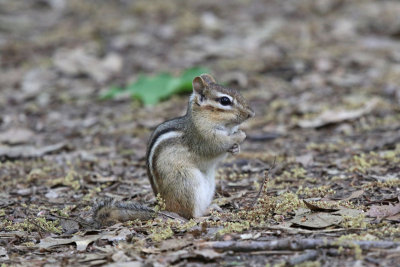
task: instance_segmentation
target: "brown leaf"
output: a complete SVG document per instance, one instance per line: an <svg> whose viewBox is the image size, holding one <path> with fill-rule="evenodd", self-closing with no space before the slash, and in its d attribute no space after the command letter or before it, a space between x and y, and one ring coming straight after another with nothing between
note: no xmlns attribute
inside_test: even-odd
<svg viewBox="0 0 400 267"><path fill-rule="evenodd" d="M350 194L351 195L343 199L344 200L349 200L361 197L364 193L365 191L361 189L361 190L354 191Z"/></svg>
<svg viewBox="0 0 400 267"><path fill-rule="evenodd" d="M5 132L1 133L0 134L0 143L15 145L16 144L20 144L28 142L34 135L34 134L31 130L27 129L19 128L12 128Z"/></svg>
<svg viewBox="0 0 400 267"><path fill-rule="evenodd" d="M313 155L312 153L306 153L308 154L304 154L300 156L298 156L296 157L296 161L301 164L305 167L309 166L314 162Z"/></svg>
<svg viewBox="0 0 400 267"><path fill-rule="evenodd" d="M168 239L170 240L166 240L162 241L159 247L159 248L161 251L178 250L188 246L192 244L192 242L191 240L183 239Z"/></svg>
<svg viewBox="0 0 400 267"><path fill-rule="evenodd" d="M399 196L394 196L396 197L386 197L382 199L373 201L370 201L364 205L370 206L368 205L379 204L387 204L397 202L399 202Z"/></svg>
<svg viewBox="0 0 400 267"><path fill-rule="evenodd" d="M308 208L313 211L324 212L334 212L340 210L338 209L326 208L322 208L310 203L305 200L303 200L303 201Z"/></svg>
<svg viewBox="0 0 400 267"><path fill-rule="evenodd" d="M100 235L90 235L86 236L74 236L71 238L66 239L60 238L47 237L41 240L39 244L39 247L45 249L50 249L64 245L69 245L67 244L75 243L78 251L85 251L88 245L102 236Z"/></svg>
<svg viewBox="0 0 400 267"><path fill-rule="evenodd" d="M377 99L373 99L368 102L361 108L353 110L344 110L340 111L336 110L328 110L322 113L314 119L308 120L300 120L297 125L303 128L317 128L331 124L338 123L343 121L354 120L372 111L377 104L378 103Z"/></svg>
<svg viewBox="0 0 400 267"><path fill-rule="evenodd" d="M55 152L63 149L67 147L66 144L62 143L57 143L59 144L50 145L42 147L26 146L20 146L10 147L6 146L0 147L0 158L3 157L14 159L19 158L28 158L39 157L49 153Z"/></svg>
<svg viewBox="0 0 400 267"><path fill-rule="evenodd" d="M308 228L319 229L328 227L339 224L342 220L342 217L339 215L335 215L323 212L318 212L316 213L308 213L300 215L296 215L290 222L291 222L293 226L299 226Z"/></svg>
<svg viewBox="0 0 400 267"><path fill-rule="evenodd" d="M399 213L400 213L400 203L395 204L397 205L385 205L381 206L377 205L372 205L367 213L367 216L371 217L375 217L378 219L382 219L388 217L393 216Z"/></svg>
<svg viewBox="0 0 400 267"><path fill-rule="evenodd" d="M386 217L385 219L391 221L396 222L400 222L400 213L398 213L395 215Z"/></svg>

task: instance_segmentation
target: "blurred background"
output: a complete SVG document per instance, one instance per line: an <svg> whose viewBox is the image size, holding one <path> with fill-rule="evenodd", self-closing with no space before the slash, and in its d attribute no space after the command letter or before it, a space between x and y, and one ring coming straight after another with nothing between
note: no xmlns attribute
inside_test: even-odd
<svg viewBox="0 0 400 267"><path fill-rule="evenodd" d="M52 0L14 1L2 0L0 4L0 105L1 119L0 130L4 131L14 127L28 128L44 135L27 140L39 144L61 141L68 137L80 136L78 144L96 124L105 124L107 131L117 126L113 116L126 119L132 123L143 117L150 126L184 111L186 96L173 98L172 105L163 103L143 110L141 101L130 101L131 93L111 94L106 101L99 101L100 97L116 86L123 89L136 81L140 75L156 75L166 71L175 76L193 67L206 68L221 82L244 90L246 96L250 98L259 116L253 122L253 129L278 131L297 124L300 120L340 105L362 109L372 96L378 96L389 105L379 114L382 120L397 121L398 115L390 117L392 105L398 105L400 101L399 85L400 69L400 3L396 1L345 1L341 0L251 1L246 0L224 1L78 1ZM168 112L155 115L159 109L172 109ZM352 131L354 127L345 125L342 131Z"/></svg>

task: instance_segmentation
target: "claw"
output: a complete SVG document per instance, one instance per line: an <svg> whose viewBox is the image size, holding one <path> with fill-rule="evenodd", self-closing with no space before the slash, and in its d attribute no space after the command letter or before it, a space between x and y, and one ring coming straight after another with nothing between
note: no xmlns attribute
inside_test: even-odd
<svg viewBox="0 0 400 267"><path fill-rule="evenodd" d="M228 151L229 152L233 155L238 154L240 151L240 146L238 144L234 144Z"/></svg>

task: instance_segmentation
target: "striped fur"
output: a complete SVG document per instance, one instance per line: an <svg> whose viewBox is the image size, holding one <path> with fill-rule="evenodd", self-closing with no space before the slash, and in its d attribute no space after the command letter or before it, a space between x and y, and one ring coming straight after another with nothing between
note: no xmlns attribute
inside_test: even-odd
<svg viewBox="0 0 400 267"><path fill-rule="evenodd" d="M147 171L154 194L160 193L166 204L166 209L187 218L197 217L203 215L213 198L215 187L215 174L218 163L224 158L234 145L238 146L245 138L245 134L238 129L238 125L255 114L248 105L245 99L235 90L216 84L215 80L209 75L204 74L193 79L193 93L190 98L186 115L165 122L159 125L150 137L147 149ZM231 101L232 105L222 105L218 100L226 95Z"/></svg>

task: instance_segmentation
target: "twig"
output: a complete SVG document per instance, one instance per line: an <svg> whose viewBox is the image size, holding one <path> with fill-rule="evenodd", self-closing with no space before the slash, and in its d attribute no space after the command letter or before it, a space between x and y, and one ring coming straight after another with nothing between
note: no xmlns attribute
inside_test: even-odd
<svg viewBox="0 0 400 267"><path fill-rule="evenodd" d="M400 242L382 241L342 241L322 239L300 239L296 240L292 239L278 239L280 240L266 241L223 241L207 242L200 244L200 248L208 248L223 251L246 252L268 250L286 250L301 251L310 249L327 248L336 248L340 247L347 248L353 248L358 245L361 249L366 250L377 248L383 249L396 248L400 247Z"/></svg>
<svg viewBox="0 0 400 267"><path fill-rule="evenodd" d="M157 212L155 213L157 213L168 218L183 221L181 222L186 222L189 221L185 219L176 214L175 216L175 214L171 215L166 213L167 212L159 211Z"/></svg>
<svg viewBox="0 0 400 267"><path fill-rule="evenodd" d="M300 264L306 261L312 261L316 259L317 259L318 255L319 255L318 251L314 250L310 250L312 251L307 251L304 253L300 255L290 259L288 262L289 266L293 266L299 264Z"/></svg>
<svg viewBox="0 0 400 267"><path fill-rule="evenodd" d="M46 229L45 229L41 226L32 218L28 218L29 223L33 224L37 229L39 235L42 240L43 236L42 232L46 232Z"/></svg>
<svg viewBox="0 0 400 267"><path fill-rule="evenodd" d="M270 170L274 169L275 168L276 158L275 156L274 159L273 163L271 167L264 171L264 179L259 191L252 204L252 206L253 208L256 204L257 203L262 191L263 191L264 187L266 188L267 184L269 181L269 174Z"/></svg>

